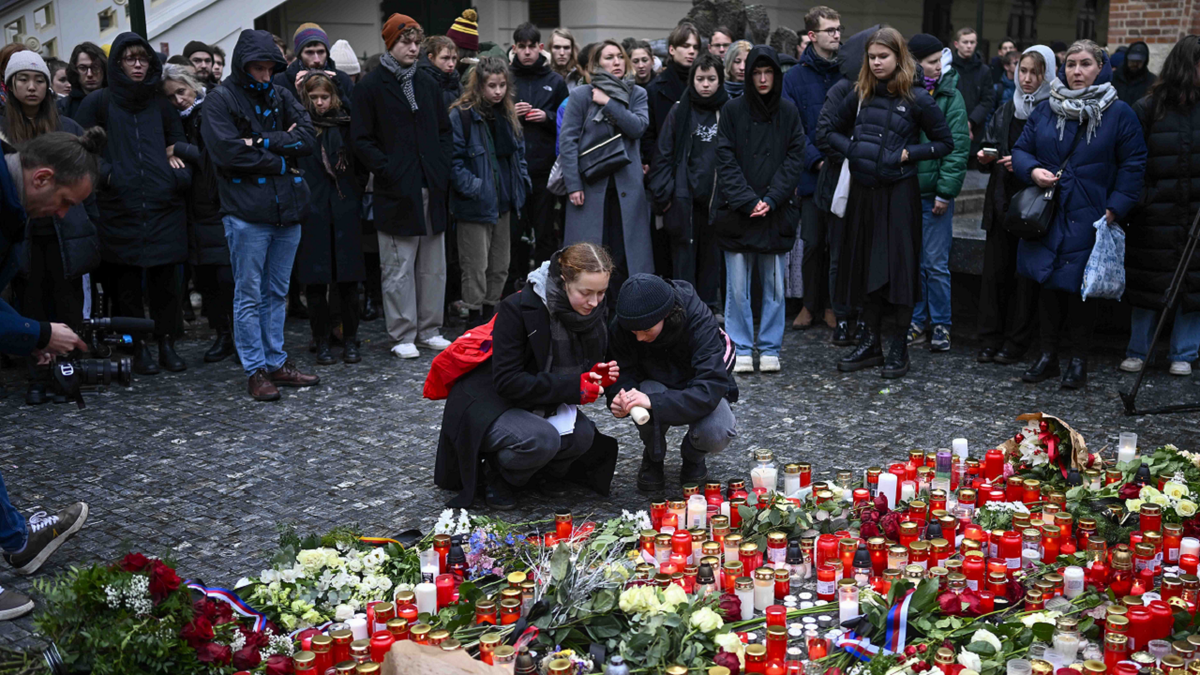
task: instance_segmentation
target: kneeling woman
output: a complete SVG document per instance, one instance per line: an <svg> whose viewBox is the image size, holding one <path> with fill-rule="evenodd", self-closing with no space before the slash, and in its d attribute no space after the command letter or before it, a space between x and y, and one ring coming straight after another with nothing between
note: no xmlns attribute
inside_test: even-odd
<svg viewBox="0 0 1200 675"><path fill-rule="evenodd" d="M650 420L637 426L645 448L638 476L638 490L655 492L664 488L665 435L671 426L689 426L681 445L680 483L703 482L707 477L705 455L722 451L736 436L735 419L729 404L738 399L738 389L731 374L735 358L733 347L720 329L712 313L688 282L676 280L670 283L654 275L636 274L623 284L617 306L617 320L610 328L610 357L622 365L614 386L609 387L611 413L618 418L627 417L637 406L650 412Z"/></svg>
<svg viewBox="0 0 1200 675"><path fill-rule="evenodd" d="M604 248L587 242L567 247L530 274L525 289L504 299L496 308L491 358L454 384L445 407L434 481L441 488L462 490L447 505L458 508L469 508L474 498L480 459L485 464L486 504L493 509L511 509L515 504L513 489L524 487L536 477L543 494L554 497L565 495L564 480L571 471L586 463L589 486L606 495L616 460L616 442L600 434L579 407L593 402L620 375L615 363L600 363L608 347L605 296L614 264Z"/></svg>

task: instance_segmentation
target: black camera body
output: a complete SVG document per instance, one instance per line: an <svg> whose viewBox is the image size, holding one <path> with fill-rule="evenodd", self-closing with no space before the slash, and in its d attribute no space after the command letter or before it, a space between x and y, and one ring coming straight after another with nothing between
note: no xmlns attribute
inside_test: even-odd
<svg viewBox="0 0 1200 675"><path fill-rule="evenodd" d="M76 351L55 359L51 365L51 381L47 391L58 401L74 400L80 409L86 406L81 392L112 384L114 381L124 387L130 387L132 383L132 363L130 357L110 358L114 347L132 345L133 335L153 333L155 321L141 318L122 317L84 318L80 337L89 344L91 353L102 358L83 358L83 354Z"/></svg>

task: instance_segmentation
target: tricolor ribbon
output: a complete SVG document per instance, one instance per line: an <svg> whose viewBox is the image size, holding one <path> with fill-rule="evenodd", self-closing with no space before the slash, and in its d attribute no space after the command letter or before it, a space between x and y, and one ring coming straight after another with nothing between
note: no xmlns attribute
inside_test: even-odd
<svg viewBox="0 0 1200 675"><path fill-rule="evenodd" d="M861 661L868 662L881 653L885 655L902 652L906 644L907 634L908 613L914 593L910 589L902 601L892 606L886 615L884 641L882 646L874 646L868 638L859 636L851 630L835 641L835 645Z"/></svg>
<svg viewBox="0 0 1200 675"><path fill-rule="evenodd" d="M389 544L395 544L403 548L405 547L401 542L393 538L377 537L370 537L365 536L359 537L359 541L370 546L380 547Z"/></svg>
<svg viewBox="0 0 1200 675"><path fill-rule="evenodd" d="M230 605L234 612L253 621L252 629L259 633L265 629L268 621L267 617L261 612L251 607L233 591L224 588L206 587L197 581L187 580L185 584L187 588L199 592L207 598L223 601Z"/></svg>
<svg viewBox="0 0 1200 675"><path fill-rule="evenodd" d="M868 662L878 655L880 648L872 645L869 639L857 636L853 631L849 631L836 641L835 645L861 661Z"/></svg>

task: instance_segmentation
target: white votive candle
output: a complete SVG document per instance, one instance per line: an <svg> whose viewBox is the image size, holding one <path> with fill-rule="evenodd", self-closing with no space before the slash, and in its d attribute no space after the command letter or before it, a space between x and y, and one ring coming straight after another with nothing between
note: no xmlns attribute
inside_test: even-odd
<svg viewBox="0 0 1200 675"><path fill-rule="evenodd" d="M432 583L426 582L418 583L414 588L417 608L419 613L437 614L437 607L436 586Z"/></svg>

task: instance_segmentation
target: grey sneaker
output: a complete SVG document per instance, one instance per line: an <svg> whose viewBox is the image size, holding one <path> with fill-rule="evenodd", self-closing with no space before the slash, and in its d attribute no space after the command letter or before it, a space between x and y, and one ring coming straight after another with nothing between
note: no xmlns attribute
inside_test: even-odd
<svg viewBox="0 0 1200 675"><path fill-rule="evenodd" d="M911 323L908 331L906 340L908 345L920 344L926 341L926 337L925 329L915 323Z"/></svg>
<svg viewBox="0 0 1200 675"><path fill-rule="evenodd" d="M944 352L949 351L951 347L950 332L947 326L938 325L933 328L930 346L930 350L934 352Z"/></svg>
<svg viewBox="0 0 1200 675"><path fill-rule="evenodd" d="M4 560L12 566L19 575L30 575L37 571L58 548L81 529L88 516L88 505L83 502L78 502L49 517L45 512L39 512L30 517L27 525L29 533L25 549L19 553L3 555Z"/></svg>
<svg viewBox="0 0 1200 675"><path fill-rule="evenodd" d="M23 594L6 588L0 587L0 621L14 619L24 615L30 612L34 609L34 600Z"/></svg>

